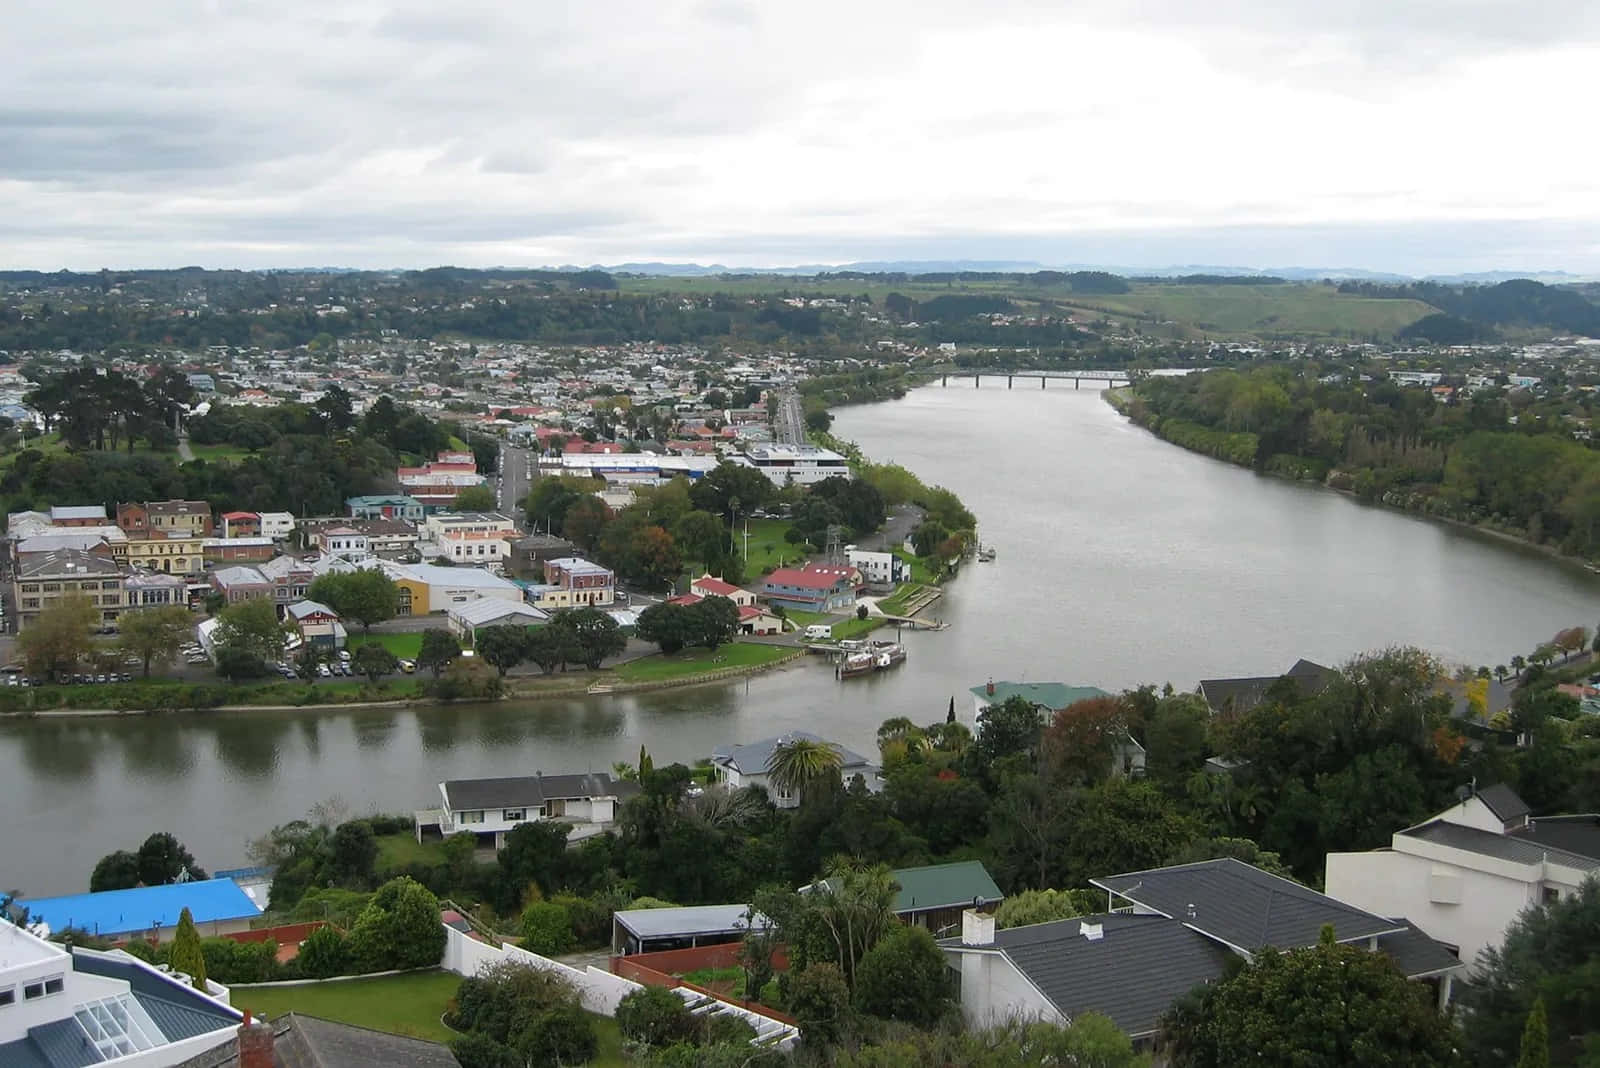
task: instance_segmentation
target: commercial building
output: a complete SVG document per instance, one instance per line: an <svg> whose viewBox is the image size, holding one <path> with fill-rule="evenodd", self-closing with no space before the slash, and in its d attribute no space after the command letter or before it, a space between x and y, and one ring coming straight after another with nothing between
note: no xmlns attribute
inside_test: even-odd
<svg viewBox="0 0 1600 1068"><path fill-rule="evenodd" d="M399 592L399 616L409 616L448 611L451 607L482 599L492 599L520 603L524 602L523 587L480 568L382 562L382 569L396 582Z"/></svg>
<svg viewBox="0 0 1600 1068"><path fill-rule="evenodd" d="M579 607L600 607L613 604L615 600L615 574L603 566L575 557L565 557L545 561L544 566L544 584L528 586L528 598L537 606L545 610Z"/></svg>
<svg viewBox="0 0 1600 1068"><path fill-rule="evenodd" d="M439 512L426 518L421 526L421 533L425 540L439 542L454 534L492 534L515 538L517 534L517 526L513 519L501 513Z"/></svg>
<svg viewBox="0 0 1600 1068"><path fill-rule="evenodd" d="M394 494L390 495L368 495L349 498L345 503L350 517L360 519L398 519L414 523L422 521L426 511L424 505L415 498L407 495Z"/></svg>
<svg viewBox="0 0 1600 1068"><path fill-rule="evenodd" d="M273 539L265 536L226 538L206 538L202 543L202 550L205 561L210 564L237 563L257 563L269 560L277 554L277 545Z"/></svg>
<svg viewBox="0 0 1600 1068"><path fill-rule="evenodd" d="M638 454L609 455L590 453L568 453L548 461L540 460L540 473L596 478L617 484L654 484L682 476L694 481L713 470L719 462L715 457Z"/></svg>
<svg viewBox="0 0 1600 1068"><path fill-rule="evenodd" d="M259 533L276 541L284 541L292 536L296 528L295 518L291 512L261 512L259 516Z"/></svg>
<svg viewBox="0 0 1600 1068"><path fill-rule="evenodd" d="M126 609L130 610L171 605L187 606L187 582L183 577L166 573L135 570L124 577L123 588Z"/></svg>
<svg viewBox="0 0 1600 1068"><path fill-rule="evenodd" d="M212 534L212 516L209 504L203 500L174 500L155 502L118 504L116 523L131 535L152 531L183 534L204 537Z"/></svg>
<svg viewBox="0 0 1600 1068"><path fill-rule="evenodd" d="M198 575L204 568L204 548L205 540L202 536L180 528L166 529L151 528L141 532L128 534L125 546L127 562L131 565L179 575Z"/></svg>
<svg viewBox="0 0 1600 1068"><path fill-rule="evenodd" d="M419 467L401 467L397 469L396 478L402 490L409 496L421 503L426 512L451 507L461 490L483 485L485 480L477 471L472 453L440 452L436 460Z"/></svg>
<svg viewBox="0 0 1600 1068"><path fill-rule="evenodd" d="M295 627L304 643L328 649L342 649L346 645L347 633L337 613L327 606L316 601L302 600L289 604L285 611L285 619Z"/></svg>
<svg viewBox="0 0 1600 1068"><path fill-rule="evenodd" d="M780 487L792 484L809 485L837 476L849 478L850 474L847 457L816 445L767 443L748 445L743 453L733 459L760 470L776 485Z"/></svg>
<svg viewBox="0 0 1600 1068"><path fill-rule="evenodd" d="M1452 947L1462 961L1473 965L1482 949L1499 946L1509 925L1527 908L1574 896L1586 879L1600 876L1600 816L1589 814L1534 818L1525 802L1507 786L1500 784L1477 790L1467 787L1460 802L1424 823L1394 832L1389 848L1357 853L1329 853L1326 859L1327 893L1359 907L1386 914L1405 915L1431 936Z"/></svg>
<svg viewBox="0 0 1600 1068"><path fill-rule="evenodd" d="M190 880L161 885L27 900L30 921L46 924L50 930L79 929L97 937L115 940L137 938L169 941L175 934L181 912L187 907L202 937L213 937L246 931L263 910L232 878L217 878L206 880Z"/></svg>
<svg viewBox="0 0 1600 1068"><path fill-rule="evenodd" d="M250 538L261 536L261 517L257 512L237 510L224 513L220 516L223 538Z"/></svg>
<svg viewBox="0 0 1600 1068"><path fill-rule="evenodd" d="M260 565L255 569L273 585L273 601L281 608L286 608L291 603L304 599L309 586L316 576L311 567L303 561L289 555L280 555Z"/></svg>
<svg viewBox="0 0 1600 1068"><path fill-rule="evenodd" d="M483 628L503 626L533 627L548 624L550 615L531 605L513 603L497 599L481 599L463 604L451 606L447 613L448 627L466 647L475 647L477 634Z"/></svg>
<svg viewBox="0 0 1600 1068"><path fill-rule="evenodd" d="M230 604L259 599L273 600L275 584L254 567L230 566L214 570L209 577L209 584Z"/></svg>
<svg viewBox="0 0 1600 1068"><path fill-rule="evenodd" d="M74 549L62 549L51 552L31 554L18 560L13 579L13 602L16 607L18 630L24 630L37 619L40 613L60 603L63 598L75 595L85 596L100 612L103 625L112 625L124 604L122 571L110 556Z"/></svg>
<svg viewBox="0 0 1600 1068"><path fill-rule="evenodd" d="M110 525L111 521L103 505L91 506L52 506L49 510L50 523L57 527L77 527Z"/></svg>

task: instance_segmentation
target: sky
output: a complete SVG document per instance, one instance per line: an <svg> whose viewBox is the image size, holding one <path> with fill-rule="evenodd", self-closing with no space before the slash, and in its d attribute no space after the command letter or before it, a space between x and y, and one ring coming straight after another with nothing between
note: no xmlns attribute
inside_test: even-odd
<svg viewBox="0 0 1600 1068"><path fill-rule="evenodd" d="M77 0L13 5L0 41L0 268L588 265L656 261L765 266L869 260L1010 260L1060 264L1356 267L1416 274L1510 269L1600 273L1600 145L1589 118L1600 61L1600 5L1590 0L1059 0L814 0L803 5L722 0L613 0L609 3L340 0Z"/></svg>

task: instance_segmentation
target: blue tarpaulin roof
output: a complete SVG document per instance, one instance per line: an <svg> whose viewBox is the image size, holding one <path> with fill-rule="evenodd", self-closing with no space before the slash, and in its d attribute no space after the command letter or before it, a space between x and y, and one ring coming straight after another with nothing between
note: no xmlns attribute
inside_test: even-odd
<svg viewBox="0 0 1600 1068"><path fill-rule="evenodd" d="M45 921L54 932L71 926L104 936L176 927L182 909L188 907L196 924L258 916L262 911L232 879L215 879L24 901L32 919Z"/></svg>

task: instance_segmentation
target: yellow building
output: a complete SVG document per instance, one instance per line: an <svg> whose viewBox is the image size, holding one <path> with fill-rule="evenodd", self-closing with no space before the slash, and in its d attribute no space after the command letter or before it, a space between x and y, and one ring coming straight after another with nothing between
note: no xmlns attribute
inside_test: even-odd
<svg viewBox="0 0 1600 1068"><path fill-rule="evenodd" d="M201 573L203 569L203 537L188 531L170 531L151 530L140 536L130 536L126 543L126 563L131 566L167 573L191 575Z"/></svg>

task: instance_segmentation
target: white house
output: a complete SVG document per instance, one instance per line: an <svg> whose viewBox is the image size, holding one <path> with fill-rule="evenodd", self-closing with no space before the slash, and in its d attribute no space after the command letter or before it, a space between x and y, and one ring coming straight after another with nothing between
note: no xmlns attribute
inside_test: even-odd
<svg viewBox="0 0 1600 1068"><path fill-rule="evenodd" d="M329 555L349 560L363 559L370 555L370 542L366 534L352 527L346 526L337 526L321 531L320 539L323 550Z"/></svg>
<svg viewBox="0 0 1600 1068"><path fill-rule="evenodd" d="M453 530L445 533L437 542L438 554L457 564L467 564L479 566L498 564L510 556L511 539L517 536L513 533Z"/></svg>
<svg viewBox="0 0 1600 1068"><path fill-rule="evenodd" d="M864 550L850 544L845 549L847 563L859 570L868 586L876 587L891 587L910 579L910 565L892 552Z"/></svg>
<svg viewBox="0 0 1600 1068"><path fill-rule="evenodd" d="M0 917L0 1066L91 1065L110 1061L133 1068L169 1068L230 1040L242 1016L230 1006L228 989L209 980L203 993L182 978L162 971L120 950L100 952L52 944Z"/></svg>
<svg viewBox="0 0 1600 1068"><path fill-rule="evenodd" d="M287 540L293 533L296 528L294 515L289 512L261 512L259 515L261 535L278 541Z"/></svg>
<svg viewBox="0 0 1600 1068"><path fill-rule="evenodd" d="M762 471L779 488L791 484L810 485L835 476L849 478L850 474L847 457L816 445L767 443L748 445L743 454L730 458L735 461Z"/></svg>
<svg viewBox="0 0 1600 1068"><path fill-rule="evenodd" d="M506 833L522 823L544 820L561 820L573 825L569 841L577 841L610 829L615 819L618 803L638 793L637 784L613 778L608 772L587 773L444 781L438 785L443 807L416 813L419 841L425 827L436 827L445 836L466 831L491 840L496 848L503 847Z"/></svg>
<svg viewBox="0 0 1600 1068"><path fill-rule="evenodd" d="M690 585L690 593L703 597L718 596L726 597L739 607L756 606L758 596L752 591L743 589L707 573L692 581Z"/></svg>
<svg viewBox="0 0 1600 1068"><path fill-rule="evenodd" d="M777 788L770 782L770 767L778 746L799 740L825 743L837 752L840 758L838 769L843 782L848 785L856 776L860 776L870 791L879 793L884 787L880 766L842 746L805 731L793 731L746 745L719 746L712 754L711 763L714 776L732 790L751 786L760 786L778 808L795 808L800 804L800 797L790 790Z"/></svg>
<svg viewBox="0 0 1600 1068"><path fill-rule="evenodd" d="M1395 832L1389 848L1357 853L1329 853L1326 859L1326 889L1330 895L1356 906L1388 915L1405 915L1429 935L1455 948L1462 961L1473 964L1482 948L1500 945L1506 930L1523 909L1576 894L1585 879L1600 874L1600 817L1592 815L1531 818L1528 806L1503 783L1475 791L1469 788L1460 802L1421 825Z"/></svg>

